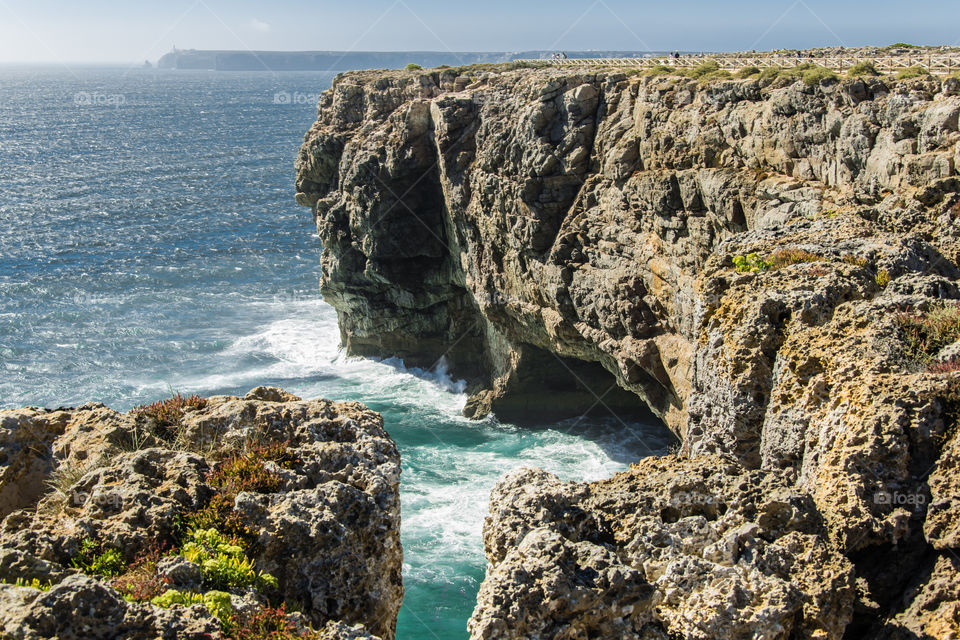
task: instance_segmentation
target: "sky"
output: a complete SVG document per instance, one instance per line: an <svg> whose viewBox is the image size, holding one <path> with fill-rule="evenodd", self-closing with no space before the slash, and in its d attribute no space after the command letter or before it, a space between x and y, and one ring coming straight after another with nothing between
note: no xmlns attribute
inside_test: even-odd
<svg viewBox="0 0 960 640"><path fill-rule="evenodd" d="M336 3L325 0L182 0L122 2L115 0L0 0L0 62L152 62L173 48L217 49L382 51L387 50L488 51L558 50L717 51L835 46L885 45L897 42L960 45L960 15L955 0L915 3L885 0L855 2L840 0L755 0L735 2L676 0L557 0L535 3L522 0L342 0Z"/></svg>

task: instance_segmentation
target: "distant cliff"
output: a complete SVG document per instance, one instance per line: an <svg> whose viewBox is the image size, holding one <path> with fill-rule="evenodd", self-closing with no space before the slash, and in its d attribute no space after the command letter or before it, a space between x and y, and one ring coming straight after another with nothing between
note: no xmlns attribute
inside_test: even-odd
<svg viewBox="0 0 960 640"><path fill-rule="evenodd" d="M519 59L534 59L549 58L553 51L494 52L399 51L395 52L306 51L302 52L222 50L176 50L163 56L158 62L158 67L166 69L193 69L235 71L339 71L374 69L401 69L412 63L429 69L443 65L453 66L490 63L501 63ZM566 52L570 58L585 57L627 57L644 56L647 52L613 51L592 52Z"/></svg>
<svg viewBox="0 0 960 640"><path fill-rule="evenodd" d="M543 472L513 474L495 490L484 537L490 565L471 627L474 638L567 637L730 638L953 637L960 623L960 528L957 417L960 412L960 276L959 81L922 77L901 81L767 73L740 80L713 73L710 79L550 69L482 73L454 70L346 74L324 95L298 159L297 200L312 208L323 245L323 294L338 311L343 342L352 353L400 357L424 367L444 359L473 385L467 412L511 417L608 406L615 413L645 403L683 440L680 455L650 461L606 483L566 484Z"/></svg>

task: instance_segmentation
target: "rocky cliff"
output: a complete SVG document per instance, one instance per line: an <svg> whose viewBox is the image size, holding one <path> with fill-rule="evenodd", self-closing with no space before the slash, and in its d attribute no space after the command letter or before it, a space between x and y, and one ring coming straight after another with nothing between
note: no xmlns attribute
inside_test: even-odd
<svg viewBox="0 0 960 640"><path fill-rule="evenodd" d="M352 353L397 357L428 368L442 359L473 385L467 413L515 418L531 412L652 409L682 440L678 456L645 462L605 483L567 485L533 470L508 477L494 492L484 538L490 566L470 629L476 638L553 637L736 638L955 637L960 622L957 452L960 220L960 84L956 79L812 78L698 79L565 70L478 72L469 68L425 71L344 74L325 95L298 158L297 201L312 208L323 245L323 294L338 311L343 342Z"/></svg>
<svg viewBox="0 0 960 640"><path fill-rule="evenodd" d="M0 637L19 640L58 638L63 640L261 638L316 640L392 638L402 597L399 493L399 456L378 415L357 404L301 400L278 389L260 387L243 398L220 396L207 399L180 396L124 414L93 404L74 409L0 411L0 610Z"/></svg>

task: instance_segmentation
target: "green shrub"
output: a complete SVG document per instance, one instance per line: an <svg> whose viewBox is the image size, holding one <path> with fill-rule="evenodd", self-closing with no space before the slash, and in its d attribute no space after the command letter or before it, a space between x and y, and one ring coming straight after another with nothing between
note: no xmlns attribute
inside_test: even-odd
<svg viewBox="0 0 960 640"><path fill-rule="evenodd" d="M763 69L760 74L760 79L769 80L775 79L782 71L781 67L774 65L775 66L770 66Z"/></svg>
<svg viewBox="0 0 960 640"><path fill-rule="evenodd" d="M680 73L685 76L697 79L701 79L709 75L720 71L720 66L718 62L714 60L707 60L694 67L682 70Z"/></svg>
<svg viewBox="0 0 960 640"><path fill-rule="evenodd" d="M204 583L215 588L228 589L240 589L251 586L259 590L274 589L278 586L277 579L268 574L256 571L252 560L245 555L244 550L238 540L228 538L214 528L191 530L180 551L180 555L200 566Z"/></svg>
<svg viewBox="0 0 960 640"><path fill-rule="evenodd" d="M752 273L781 268L796 264L825 261L824 257L813 253L798 249L777 250L765 259L756 253L751 253L744 256L736 256L731 259L738 273Z"/></svg>
<svg viewBox="0 0 960 640"><path fill-rule="evenodd" d="M834 80L838 79L837 74L831 70L821 67L817 67L819 68L806 71L802 74L801 79L806 86L815 86L825 81Z"/></svg>
<svg viewBox="0 0 960 640"><path fill-rule="evenodd" d="M108 577L118 576L123 571L125 564L121 553L116 549L111 548L101 549L101 544L89 538L85 538L81 543L79 551L71 560L72 565L87 574Z"/></svg>
<svg viewBox="0 0 960 640"><path fill-rule="evenodd" d="M408 71L422 70L422 66L419 65L415 63L411 63L407 65L406 65L405 69Z"/></svg>
<svg viewBox="0 0 960 640"><path fill-rule="evenodd" d="M930 74L925 68L918 65L903 69L897 72L896 77L897 80L905 80L925 76L929 76Z"/></svg>
<svg viewBox="0 0 960 640"><path fill-rule="evenodd" d="M925 364L932 364L940 350L960 339L960 305L953 303L939 303L926 312L918 313L906 311L898 314L896 318L909 353L919 361Z"/></svg>
<svg viewBox="0 0 960 640"><path fill-rule="evenodd" d="M877 273L875 277L875 282L881 289L885 289L891 281L891 277L889 273L886 269L880 269Z"/></svg>
<svg viewBox="0 0 960 640"><path fill-rule="evenodd" d="M162 608L168 608L175 605L181 605L187 607L197 604L201 604L224 625L229 625L234 612L230 595L222 591L212 590L202 594L193 592L170 589L151 599L151 603Z"/></svg>
<svg viewBox="0 0 960 640"><path fill-rule="evenodd" d="M664 75L669 75L674 73L675 69L666 65L658 64L645 69L644 73L651 76Z"/></svg>
<svg viewBox="0 0 960 640"><path fill-rule="evenodd" d="M887 46L886 49L890 49L907 48L912 49L921 48L917 45L902 42L898 42Z"/></svg>
<svg viewBox="0 0 960 640"><path fill-rule="evenodd" d="M737 272L742 273L749 273L765 271L771 267L770 263L764 260L757 253L751 253L744 256L734 256L732 260Z"/></svg>
<svg viewBox="0 0 960 640"><path fill-rule="evenodd" d="M13 584L14 586L35 589L46 592L52 588L52 581L42 582L36 578L28 580L21 577L12 582L5 580L0 580L0 583L7 584Z"/></svg>
<svg viewBox="0 0 960 640"><path fill-rule="evenodd" d="M880 75L873 63L865 60L854 65L847 70L846 75L853 78L867 76L876 76Z"/></svg>
<svg viewBox="0 0 960 640"><path fill-rule="evenodd" d="M761 71L758 67L754 66L747 66L738 71L735 77L742 79L752 78L752 77L761 75Z"/></svg>

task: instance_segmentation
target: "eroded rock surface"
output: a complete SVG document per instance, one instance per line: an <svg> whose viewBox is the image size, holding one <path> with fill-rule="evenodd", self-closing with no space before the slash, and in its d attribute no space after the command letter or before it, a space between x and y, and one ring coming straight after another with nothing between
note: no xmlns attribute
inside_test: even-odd
<svg viewBox="0 0 960 640"><path fill-rule="evenodd" d="M322 638L392 637L402 597L398 452L378 415L355 403L338 404L324 400L303 401L278 389L257 388L244 398L217 396L186 410L173 428L160 429L134 414L120 414L99 405L53 411L31 409L0 412L0 435L10 446L0 490L13 508L0 525L0 581L0 635L6 638L219 638L221 626L205 606L160 608L149 601L127 602L129 580L138 559L158 547L175 549L192 519L222 491L215 471L267 442L282 452L283 463L245 458L251 464L234 467L232 479L261 478L260 484L247 483L216 518L249 537L249 554L256 571L276 577L276 585L257 592L248 586L230 591L231 606L239 613L282 602L301 613L290 619L317 628ZM204 593L212 588L201 567L179 555L167 555L156 562L156 574L166 588ZM123 560L117 576L95 575L77 563L85 543L96 542L98 551L117 550ZM50 587L48 591L13 584L18 580Z"/></svg>
<svg viewBox="0 0 960 640"><path fill-rule="evenodd" d="M957 549L956 433L958 393L955 344L929 356L947 364L936 370L907 347L901 315L926 313L957 300L960 251L960 102L954 80L865 78L808 85L787 79L712 81L553 69L491 73L450 69L431 72L370 72L341 75L321 100L318 120L307 135L298 160L297 201L313 209L324 252L323 293L338 312L343 342L354 353L401 357L427 367L442 359L473 384L467 413L506 416L557 409L584 410L612 387L611 409L629 406L620 391L643 400L683 441L677 470L694 461L718 478L745 476L774 492L791 492L791 508L804 513L804 526L770 534L753 514L667 517L653 495L663 487L640 484L611 500L637 504L630 530L605 532L609 506L583 501L606 485L559 485L540 477L525 478L534 494L552 502L524 515L526 492L497 489L486 539L491 566L472 625L475 637L573 637L622 632L643 636L736 637L755 625L772 638L914 633L946 638L957 599L944 585ZM631 545L646 531L684 553L671 558ZM754 552L724 556L712 547L741 529ZM584 586L564 566L580 567L597 581ZM724 504L739 502L737 485L731 484ZM610 611L594 614L588 602L607 602ZM508 501L517 501L515 521L508 517ZM766 497L742 498L759 509Z"/></svg>

